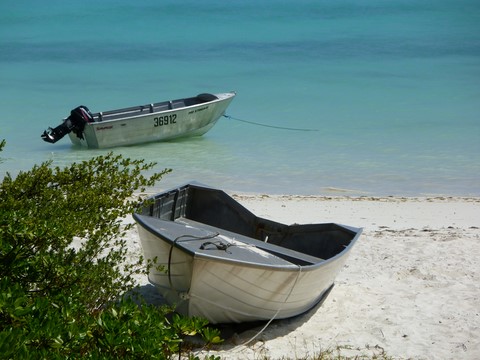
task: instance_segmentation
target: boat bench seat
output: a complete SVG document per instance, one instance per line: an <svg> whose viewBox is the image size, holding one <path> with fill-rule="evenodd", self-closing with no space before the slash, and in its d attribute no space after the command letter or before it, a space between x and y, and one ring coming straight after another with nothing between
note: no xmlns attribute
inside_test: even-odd
<svg viewBox="0 0 480 360"><path fill-rule="evenodd" d="M182 103L172 103L171 101L167 103L163 103L151 104L117 110L102 112L93 115L100 121L104 121L121 119L126 117L130 117L142 115L146 113L151 113L169 110L183 107Z"/></svg>
<svg viewBox="0 0 480 360"><path fill-rule="evenodd" d="M255 243L254 245L259 248L266 251L288 260L294 263L301 265L313 264L317 264L324 261L324 259L286 248L276 245L263 242L258 240L252 239Z"/></svg>

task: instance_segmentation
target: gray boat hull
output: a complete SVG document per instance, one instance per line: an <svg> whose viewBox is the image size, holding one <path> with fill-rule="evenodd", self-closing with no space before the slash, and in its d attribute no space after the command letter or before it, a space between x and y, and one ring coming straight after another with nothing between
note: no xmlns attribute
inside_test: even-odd
<svg viewBox="0 0 480 360"><path fill-rule="evenodd" d="M155 259L160 268L152 268L148 277L168 302L177 306L178 311L190 316L201 316L213 323L236 323L263 320L286 318L301 314L313 307L326 296L333 285L335 278L346 262L349 252L361 233L361 229L334 224L285 225L257 217L239 204L222 191L195 184L189 184L155 196L153 204L143 207L133 216L137 223L142 247L146 258Z"/></svg>

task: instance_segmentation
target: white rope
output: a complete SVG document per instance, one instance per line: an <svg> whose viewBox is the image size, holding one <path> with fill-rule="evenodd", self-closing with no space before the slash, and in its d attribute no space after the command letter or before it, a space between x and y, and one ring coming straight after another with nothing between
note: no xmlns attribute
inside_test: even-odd
<svg viewBox="0 0 480 360"><path fill-rule="evenodd" d="M271 322L275 319L289 299L298 281L301 274L302 269L300 265L296 265L298 266L298 270L297 275L293 284L283 303L273 316L266 324L262 329L257 332L252 338L242 344L238 345L241 346L246 346L264 332Z"/></svg>

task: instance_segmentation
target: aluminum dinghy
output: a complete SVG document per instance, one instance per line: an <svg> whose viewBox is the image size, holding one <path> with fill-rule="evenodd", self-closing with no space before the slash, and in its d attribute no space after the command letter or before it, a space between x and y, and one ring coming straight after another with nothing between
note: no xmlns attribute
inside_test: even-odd
<svg viewBox="0 0 480 360"><path fill-rule="evenodd" d="M335 277L342 268L352 247L361 234L361 229L332 223L298 225L286 225L256 216L223 191L195 183L191 183L157 194L145 202L133 216L136 221L143 250L146 258L155 259L158 266L150 269L149 280L160 292L168 303L176 306L177 311L186 315L204 317L212 323L233 323L286 318L301 314L312 308L326 296L333 285Z"/></svg>
<svg viewBox="0 0 480 360"><path fill-rule="evenodd" d="M72 110L69 116L57 127L45 130L41 136L44 141L54 143L58 141L68 134L73 144L91 148L105 148L132 145L150 142L171 140L179 138L203 135L212 128L220 117L225 114L227 108L235 96L235 92L212 94L205 93L192 97L102 112L92 114L86 106L80 106Z"/></svg>

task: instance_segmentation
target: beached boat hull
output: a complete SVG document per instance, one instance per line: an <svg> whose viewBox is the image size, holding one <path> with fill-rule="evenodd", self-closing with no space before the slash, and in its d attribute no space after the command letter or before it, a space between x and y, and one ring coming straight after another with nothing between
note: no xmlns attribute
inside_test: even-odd
<svg viewBox="0 0 480 360"><path fill-rule="evenodd" d="M132 145L150 142L165 141L186 137L201 136L211 129L222 115L224 115L227 108L235 96L234 92L218 94L202 94L194 97L122 109L90 114L85 122L80 122L80 129L76 129L74 125L69 130L64 130L58 138L51 136L54 130L50 128L50 133L46 132L41 136L47 142L56 142L67 132L73 144L91 148L105 148Z"/></svg>
<svg viewBox="0 0 480 360"><path fill-rule="evenodd" d="M152 268L149 275L150 282L156 286L168 303L177 305L177 311L190 316L201 316L213 323L243 322L285 318L301 314L313 307L326 296L333 285L335 277L344 265L351 248L360 235L361 229L334 224L285 225L257 217L222 191L195 184L188 184L156 196L153 204L144 207L134 214L145 256L150 259L156 259L159 268Z"/></svg>

